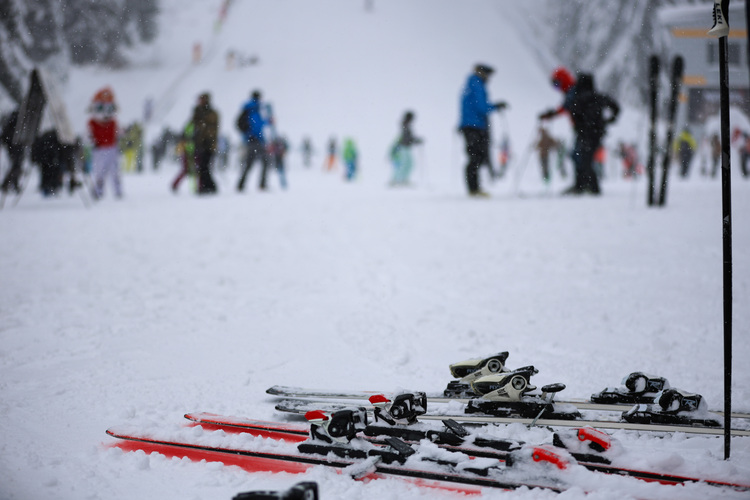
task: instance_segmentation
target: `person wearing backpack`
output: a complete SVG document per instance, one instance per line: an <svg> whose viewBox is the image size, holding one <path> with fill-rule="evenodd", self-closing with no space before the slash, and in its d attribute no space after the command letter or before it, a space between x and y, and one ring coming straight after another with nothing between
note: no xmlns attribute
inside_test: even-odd
<svg viewBox="0 0 750 500"><path fill-rule="evenodd" d="M576 134L575 144L572 156L575 167L575 184L567 189L563 194L581 194L588 192L596 195L600 194L599 182L593 166L594 155L599 148L607 126L616 120L620 109L618 103L610 96L596 92L594 88L593 75L586 73L580 73L576 82L565 68L558 68L553 72L552 81L554 86L566 93L563 105L558 108L544 112L539 117L541 121L552 118L563 112L569 112Z"/></svg>
<svg viewBox="0 0 750 500"><path fill-rule="evenodd" d="M246 144L246 156L237 188L239 192L243 191L247 176L256 160L260 160L262 169L259 185L260 190L266 190L266 180L269 163L264 134L264 127L271 122L265 119L261 113L261 92L256 90L251 93L251 98L243 107L237 121L237 126L241 133Z"/></svg>

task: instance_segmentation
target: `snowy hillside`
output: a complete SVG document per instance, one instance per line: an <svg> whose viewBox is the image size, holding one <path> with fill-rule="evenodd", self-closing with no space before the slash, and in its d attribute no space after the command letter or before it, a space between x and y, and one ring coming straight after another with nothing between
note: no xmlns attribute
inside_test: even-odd
<svg viewBox="0 0 750 500"><path fill-rule="evenodd" d="M0 500L36 498L77 499L229 499L242 490L286 488L302 479L319 481L323 500L463 498L452 494L422 489L394 479L358 482L321 467L306 474L249 474L237 468L119 451L104 431L121 423L155 431L181 429L187 411L208 411L268 420L283 420L264 391L275 383L323 388L440 391L448 381L452 362L508 350L508 366L536 365L535 385L564 382L563 398L585 398L637 370L664 376L676 387L702 394L712 409L721 408L723 393L721 199L719 179L701 177L696 159L690 179L672 178L667 208L647 209L644 182L621 179L621 162L610 152L601 197L564 198L556 195L571 182L554 171L550 185L542 182L532 144L538 112L561 101L539 61L546 49L521 38L515 28L529 26L529 1L375 0L372 12L350 0L235 0L220 31L215 29L222 1L164 0L159 42L137 54L134 68L114 72L91 68L73 70L64 94L75 129L83 133L89 99L101 85L114 87L123 125L141 117L145 99L155 98L155 117L145 131L151 139L165 126L182 128L200 91L212 92L224 132L238 140L233 123L242 102L258 87L275 106L279 130L297 147L303 135L311 135L318 152L313 168L304 169L297 149L289 156L289 190L281 190L272 172L270 192L236 192L237 165L217 173L218 195L198 198L185 185L177 195L168 188L179 167L171 160L159 171L124 175L124 199L106 197L87 210L76 195L45 199L35 191L36 176L16 206L8 199L0 221ZM463 141L456 133L459 93L474 63L484 62L498 69L489 86L491 98L511 103L503 117L493 116L493 139L508 133L514 152L509 175L495 183L482 179L491 199L468 199L462 179ZM737 481L750 478L750 437L733 438L731 461L723 461L722 438L617 431L612 434L625 450L621 459L633 467ZM734 157L734 407L750 412L750 223L750 181L741 177ZM736 499L748 495L700 484L676 488L602 476L590 496L577 486L559 498ZM415 132L427 141L417 153L413 188L389 190L387 152L405 109L416 111ZM360 177L352 184L321 168L325 140L354 136L362 152ZM606 140L645 142L645 118L627 109ZM550 430L513 425L492 430L496 435L538 443L552 441ZM549 499L553 493L524 489L514 492L484 491L480 498ZM225 56L229 49L260 58L257 65L227 70ZM570 137L569 124L562 118L549 127L556 137ZM190 63L194 43L201 42L205 58L199 66Z"/></svg>
<svg viewBox="0 0 750 500"><path fill-rule="evenodd" d="M253 89L261 89L274 106L279 131L297 146L304 135L310 135L320 153L330 137L354 137L363 157L363 177L382 182L390 172L386 156L404 110L416 111L415 131L427 139L423 159L440 181L451 174L453 184L460 173L447 171L448 163L459 163L463 139L457 134L459 94L472 67L482 61L498 69L489 86L490 98L511 103L504 121L494 118L497 131L510 129L519 155L531 139L536 113L558 103L560 97L548 83L548 75L529 59L516 56L529 49L512 25L518 10L510 5L501 7L490 2L477 2L472 10L452 1L376 2L373 12L364 11L362 3L325 0L317 2L293 2L287 11L267 2L233 2L224 26L218 33L213 30L218 14L217 2L163 2L162 44L144 53L136 69L121 74L94 69L73 74L69 85L72 113L77 129L83 130L86 104L95 90L105 84L113 84L122 108L121 118L126 124L141 117L145 98L156 99L156 115L172 128L183 128L200 92L210 90L221 117L221 129L239 140L234 123L240 108ZM229 50L259 58L259 65L226 71L226 55ZM201 42L206 59L198 66L191 65L193 43ZM489 27L483 31L471 28L479 18ZM156 125L147 131L152 136L161 130ZM508 21L509 29L493 28ZM186 24L192 28L187 34L181 30Z"/></svg>

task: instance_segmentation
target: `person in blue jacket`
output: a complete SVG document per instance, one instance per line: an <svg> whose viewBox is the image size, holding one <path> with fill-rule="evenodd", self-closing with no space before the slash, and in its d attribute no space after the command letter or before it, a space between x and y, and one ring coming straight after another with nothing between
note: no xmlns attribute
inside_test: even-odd
<svg viewBox="0 0 750 500"><path fill-rule="evenodd" d="M260 91L254 90L250 99L243 107L240 115L238 119L237 125L243 135L246 145L246 156L237 188L240 192L244 190L244 185L248 174L256 160L260 160L262 168L259 186L261 190L266 190L266 183L267 171L270 163L266 149L266 143L264 133L264 127L271 122L263 117L261 111L262 108Z"/></svg>
<svg viewBox="0 0 750 500"><path fill-rule="evenodd" d="M478 64L468 79L462 94L461 105L461 116L459 129L464 135L468 160L465 171L465 177L469 194L473 196L488 196L479 186L479 169L482 164L487 164L492 172L489 153L490 138L489 133L489 114L493 111L503 109L508 105L504 102L490 103L485 86L494 69L484 64Z"/></svg>

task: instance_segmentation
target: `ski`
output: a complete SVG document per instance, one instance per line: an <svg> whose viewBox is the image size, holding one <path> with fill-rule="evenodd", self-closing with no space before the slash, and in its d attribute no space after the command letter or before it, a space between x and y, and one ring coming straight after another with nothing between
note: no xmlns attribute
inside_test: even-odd
<svg viewBox="0 0 750 500"><path fill-rule="evenodd" d="M682 57L678 55L673 60L670 85L670 97L667 117L668 121L663 160L662 180L661 183L658 202L659 206L664 206L666 202L666 196L668 181L668 176L671 159L672 143L679 96L683 75L684 62Z"/></svg>
<svg viewBox="0 0 750 500"><path fill-rule="evenodd" d="M450 463L446 460L437 461L396 440L390 440L393 446L387 449L378 446L371 449L377 454L359 458L363 449L343 446L334 447L312 441L301 443L310 453L301 452L297 446L277 442L272 444L262 443L256 448L230 445L218 446L203 443L200 438L183 435L179 438L154 436L150 433L142 433L132 428L109 428L106 434L119 440L112 445L126 451L143 451L147 453L159 453L169 457L186 458L196 461L220 462L228 466L238 466L250 472L274 472L303 473L315 466L332 467L357 479L375 479L389 476L404 478L418 485L467 493L480 493L480 488L494 488L511 490L523 487L538 488L560 492L564 491L565 485L556 479L527 480L530 475L524 471L514 471L495 464L476 464L471 460L463 460L458 463ZM424 468L417 467L423 458L427 463Z"/></svg>
<svg viewBox="0 0 750 500"><path fill-rule="evenodd" d="M652 207L655 203L655 176L655 164L657 132L656 130L658 115L658 94L660 63L658 56L652 55L649 60L649 81L650 115L649 148L648 158L646 167L648 180L647 205Z"/></svg>
<svg viewBox="0 0 750 500"><path fill-rule="evenodd" d="M657 424L616 421L583 419L569 420L543 418L544 414L539 418L509 417L465 413L461 404L447 406L436 411L417 416L419 420L433 420L452 419L462 423L475 424L504 424L519 423L527 425L533 425L555 427L575 427L588 426L599 429L615 429L654 432L683 432L688 434L723 435L725 431L719 427L713 427L670 424ZM368 404L356 404L341 402L320 402L305 400L285 399L280 401L275 405L275 409L280 412L298 415L303 415L310 411L321 410L319 411L333 412L356 407L362 407L369 410L373 407ZM750 430L732 429L732 436L750 436ZM645 409L646 405L636 405L636 408Z"/></svg>
<svg viewBox="0 0 750 500"><path fill-rule="evenodd" d="M607 437L599 435L596 431L584 428L576 430L572 445L566 443L567 439L562 435L555 434L554 445L569 448L578 447L580 452L570 451L579 464L590 470L607 474L625 475L646 481L652 481L664 484L680 484L701 481L713 486L729 487L750 492L750 484L742 484L674 474L640 470L614 464L594 451L608 450L611 446ZM203 412L185 413L186 419L209 430L220 430L237 433L242 432L261 437L267 437L294 442L301 442L307 439L310 433L310 426L290 423L281 423L262 421ZM519 443L506 440L485 440L464 436L467 446L438 444L443 448L464 453L470 456L506 460L510 451L520 448L523 443ZM377 440L385 428L381 426L367 426L364 431L365 435ZM423 438L430 439L429 431L419 430ZM456 436L467 431L460 429L452 433Z"/></svg>
<svg viewBox="0 0 750 500"><path fill-rule="evenodd" d="M294 399L316 401L338 400L345 401L349 400L362 401L365 405L371 396L387 393L387 391L331 391L305 388L292 386L274 385L266 390L266 394L285 399ZM581 410L589 410L607 412L621 412L631 409L635 403L599 403L574 399L569 400L555 400L556 404L567 405L572 405ZM462 403L467 403L474 398L448 397L439 393L426 393L427 402L440 404L453 402ZM738 412L732 412L732 418L745 419L750 419L750 413ZM720 411L711 410L712 414L723 415Z"/></svg>

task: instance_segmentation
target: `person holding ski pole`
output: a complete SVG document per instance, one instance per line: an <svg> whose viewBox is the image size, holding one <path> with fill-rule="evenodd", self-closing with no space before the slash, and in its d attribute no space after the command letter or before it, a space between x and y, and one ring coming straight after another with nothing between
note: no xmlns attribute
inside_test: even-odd
<svg viewBox="0 0 750 500"><path fill-rule="evenodd" d="M270 122L261 115L261 92L256 90L251 93L251 98L243 107L237 122L237 126L243 135L246 145L246 157L241 176L238 183L237 190L243 192L246 178L253 164L256 160L260 160L262 169L259 185L259 190L265 190L267 173L270 161L266 149L266 145L264 133L264 127Z"/></svg>
<svg viewBox="0 0 750 500"><path fill-rule="evenodd" d="M562 107L546 111L539 116L540 120L544 120L552 118L563 112L568 112L572 120L576 135L575 144L572 154L575 167L575 184L567 189L563 194L581 194L588 192L598 195L600 191L598 179L593 166L594 155L601 145L601 141L606 131L606 126L615 121L619 113L619 105L611 97L594 91L593 75L585 73L580 73L576 81L565 68L558 68L553 72L552 79L553 86L566 93ZM608 116L605 116L604 110L609 110Z"/></svg>
<svg viewBox="0 0 750 500"><path fill-rule="evenodd" d="M486 84L490 77L494 73L494 69L484 64L478 64L467 80L461 99L461 115L459 129L464 135L468 162L465 169L465 179L470 196L487 197L487 193L481 190L479 180L479 169L481 165L486 164L492 173L489 151L490 142L489 129L489 115L492 111L501 110L507 107L506 102L489 103Z"/></svg>

